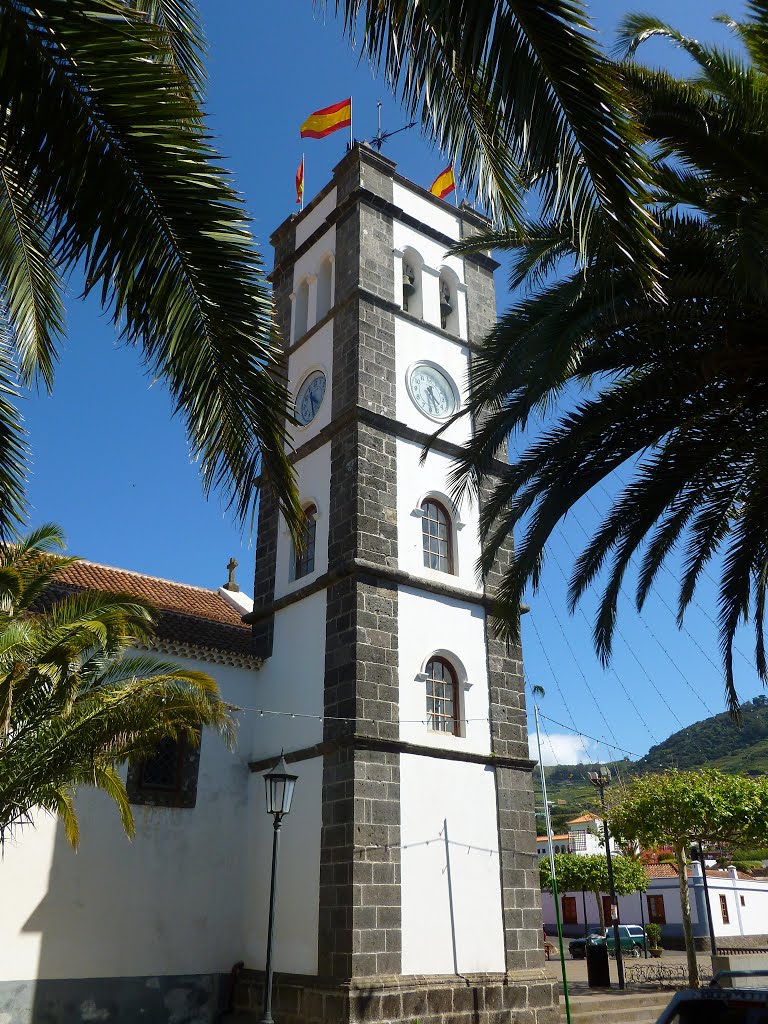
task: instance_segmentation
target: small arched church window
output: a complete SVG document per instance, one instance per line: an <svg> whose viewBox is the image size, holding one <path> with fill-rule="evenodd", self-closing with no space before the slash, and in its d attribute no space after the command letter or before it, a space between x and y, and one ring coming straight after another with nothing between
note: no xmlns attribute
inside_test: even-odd
<svg viewBox="0 0 768 1024"><path fill-rule="evenodd" d="M456 673L448 661L443 657L435 656L428 661L425 671L426 679L426 705L428 726L433 731L459 735L459 723L458 690Z"/></svg>
<svg viewBox="0 0 768 1024"><path fill-rule="evenodd" d="M447 573L453 573L453 542L450 516L442 504L431 498L427 498L421 505L422 513L422 536L423 562L425 567Z"/></svg>
<svg viewBox="0 0 768 1024"><path fill-rule="evenodd" d="M320 265L317 277L317 314L316 318L318 322L326 316L332 307L333 303L333 264L331 255L327 255L323 259Z"/></svg>
<svg viewBox="0 0 768 1024"><path fill-rule="evenodd" d="M299 579L313 573L315 566L315 551L317 507L312 503L304 511L305 520L303 534L303 543L300 548L294 550L293 579Z"/></svg>
<svg viewBox="0 0 768 1024"><path fill-rule="evenodd" d="M415 250L408 248L403 252L402 267L403 310L422 320L423 316L422 273L423 260Z"/></svg>
<svg viewBox="0 0 768 1024"><path fill-rule="evenodd" d="M440 270L439 281L440 314L441 328L449 333L458 336L459 332L458 301L458 279L454 272L447 268Z"/></svg>
<svg viewBox="0 0 768 1024"><path fill-rule="evenodd" d="M309 290L309 281L305 278L301 282L296 293L294 312L294 332L293 341L297 341L307 332L308 328Z"/></svg>

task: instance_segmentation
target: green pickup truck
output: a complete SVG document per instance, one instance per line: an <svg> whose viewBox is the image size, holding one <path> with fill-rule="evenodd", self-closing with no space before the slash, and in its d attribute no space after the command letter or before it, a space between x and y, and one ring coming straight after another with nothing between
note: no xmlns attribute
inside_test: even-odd
<svg viewBox="0 0 768 1024"><path fill-rule="evenodd" d="M612 926L604 933L598 930L591 931L587 937L573 939L569 944L569 949L573 959L583 959L586 954L586 942L606 942L609 954L613 955L615 951L615 940ZM644 930L640 926L630 925L619 925L619 937L622 953L638 958L642 955L645 936Z"/></svg>

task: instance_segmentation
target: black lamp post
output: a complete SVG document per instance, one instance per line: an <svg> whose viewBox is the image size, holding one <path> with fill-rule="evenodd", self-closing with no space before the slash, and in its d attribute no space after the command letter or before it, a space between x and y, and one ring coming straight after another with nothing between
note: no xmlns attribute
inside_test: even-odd
<svg viewBox="0 0 768 1024"><path fill-rule="evenodd" d="M266 792L267 811L273 815L274 821L268 932L263 1010L260 1024L274 1024L272 1014L273 942L280 830L283 816L289 813L295 786L298 776L288 773L285 760L282 754L276 766L264 776Z"/></svg>
<svg viewBox="0 0 768 1024"><path fill-rule="evenodd" d="M606 815L604 789L611 781L610 770L601 768L600 772L589 772L588 777L591 784L599 789L600 794L603 820L604 840L606 849L607 865L612 908L612 919L617 965L619 988L624 990L625 984L623 962L619 929L620 919L613 873L610 844L610 839Z"/></svg>

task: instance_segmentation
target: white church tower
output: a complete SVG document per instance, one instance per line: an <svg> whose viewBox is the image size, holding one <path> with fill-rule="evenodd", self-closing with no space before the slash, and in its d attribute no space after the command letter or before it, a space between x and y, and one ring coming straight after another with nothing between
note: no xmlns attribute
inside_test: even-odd
<svg viewBox="0 0 768 1024"><path fill-rule="evenodd" d="M283 1024L341 1024L348 1021L419 1020L420 1024L457 1024L513 1009L517 1024L556 1021L553 984L544 976L533 801L520 650L508 650L493 638L489 617L498 571L481 583L476 577L478 509L453 505L448 484L452 460L469 433L467 418L451 424L421 464L425 441L463 403L471 357L495 320L493 260L486 256L448 257L447 248L486 223L468 207L456 209L398 175L394 163L359 144L337 165L332 179L301 214L289 218L276 230L273 282L290 386L296 402L295 459L310 543L297 555L271 495L261 497L253 622L257 654L267 659L254 681L254 703L317 718L275 718L254 731L253 773L266 771L281 749L299 778L295 807L284 826L277 928L275 1018ZM265 871L254 871L246 967L263 968L266 925ZM268 863L271 828L251 810L254 863ZM260 974L246 972L239 1005L260 1006Z"/></svg>

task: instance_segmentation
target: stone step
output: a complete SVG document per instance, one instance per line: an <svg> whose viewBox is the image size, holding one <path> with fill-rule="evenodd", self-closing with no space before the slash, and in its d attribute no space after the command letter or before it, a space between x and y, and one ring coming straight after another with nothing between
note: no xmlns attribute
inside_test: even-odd
<svg viewBox="0 0 768 1024"><path fill-rule="evenodd" d="M572 1024L654 1024L673 996L673 991L660 992L629 992L622 996L605 994L576 997L570 1000ZM561 1020L566 1021L565 1009L561 998L560 1006Z"/></svg>

